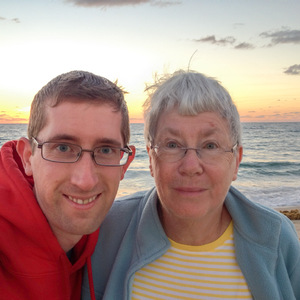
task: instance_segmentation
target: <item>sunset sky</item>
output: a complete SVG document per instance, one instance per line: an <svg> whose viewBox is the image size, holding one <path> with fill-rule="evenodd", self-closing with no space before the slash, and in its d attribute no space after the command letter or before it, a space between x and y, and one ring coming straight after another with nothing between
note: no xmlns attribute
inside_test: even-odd
<svg viewBox="0 0 300 300"><path fill-rule="evenodd" d="M142 105L147 95L144 93L145 83L151 83L155 74L171 73L179 69L192 69L216 78L228 89L238 108L242 121L252 122L263 121L300 121L300 1L296 0L173 0L4 0L0 0L0 123L25 123L28 119L30 104L37 91L55 76L76 69L89 71L115 81L129 92L126 96L132 122L142 122Z"/></svg>

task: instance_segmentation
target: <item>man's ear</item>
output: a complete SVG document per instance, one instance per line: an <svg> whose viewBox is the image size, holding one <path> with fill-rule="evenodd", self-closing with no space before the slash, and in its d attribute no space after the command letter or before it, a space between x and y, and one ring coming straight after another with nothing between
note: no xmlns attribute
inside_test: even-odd
<svg viewBox="0 0 300 300"><path fill-rule="evenodd" d="M27 176L32 176L31 159L32 153L32 149L30 141L26 138L23 137L18 140L16 149L21 159L24 170Z"/></svg>
<svg viewBox="0 0 300 300"><path fill-rule="evenodd" d="M131 145L129 146L132 151L132 155L130 155L127 162L122 168L121 180L123 179L126 172L129 166L134 159L136 151L136 150L135 146Z"/></svg>

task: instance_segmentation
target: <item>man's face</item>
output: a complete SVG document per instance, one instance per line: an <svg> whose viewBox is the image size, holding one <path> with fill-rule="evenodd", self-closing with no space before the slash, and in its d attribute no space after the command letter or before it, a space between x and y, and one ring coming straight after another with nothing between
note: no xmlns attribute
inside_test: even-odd
<svg viewBox="0 0 300 300"><path fill-rule="evenodd" d="M26 175L32 175L34 179L34 190L37 200L53 231L59 241L64 239L78 241L82 235L94 232L100 225L111 206L116 195L120 180L122 180L129 163L122 167L112 167L96 165L92 158L91 153L83 152L80 159L74 163L57 163L44 160L41 155L41 149L36 148L33 153L29 141L25 147L28 151L24 151L23 159ZM122 118L120 112L114 112L112 107L106 104L72 103L68 101L62 103L55 107L47 107L47 121L45 126L35 138L41 143L48 141L54 141L65 142L79 145L84 149L93 149L100 146L124 147L121 132L121 122Z"/></svg>

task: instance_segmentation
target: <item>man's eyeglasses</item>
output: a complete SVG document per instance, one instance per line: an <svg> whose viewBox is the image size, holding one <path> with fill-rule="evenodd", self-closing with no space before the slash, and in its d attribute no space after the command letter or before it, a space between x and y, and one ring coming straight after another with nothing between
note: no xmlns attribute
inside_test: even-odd
<svg viewBox="0 0 300 300"><path fill-rule="evenodd" d="M39 143L35 138L31 139L37 144L37 148L41 149L42 158L48 161L60 163L73 163L77 162L80 158L83 152L90 152L93 159L96 164L102 166L122 166L126 164L129 158L132 154L132 150L127 145L123 148L114 147L108 146L103 146L94 148L93 150L85 149L78 145L62 142L47 142Z"/></svg>
<svg viewBox="0 0 300 300"><path fill-rule="evenodd" d="M223 158L225 154L234 153L238 145L237 143L230 149L227 150L220 146L214 142L205 143L199 148L182 147L180 144L175 141L166 141L158 144L154 146L149 147L154 150L159 159L170 163L179 161L185 156L188 150L192 150L196 151L197 156L205 163L210 164L215 164L219 162Z"/></svg>

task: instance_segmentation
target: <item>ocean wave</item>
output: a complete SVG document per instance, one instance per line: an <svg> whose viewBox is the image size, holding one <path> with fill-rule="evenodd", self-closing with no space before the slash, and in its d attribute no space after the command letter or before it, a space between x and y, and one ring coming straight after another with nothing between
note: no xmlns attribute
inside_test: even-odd
<svg viewBox="0 0 300 300"><path fill-rule="evenodd" d="M300 173L300 163L296 162L271 161L269 162L248 162L244 163L242 162L240 166L240 172L246 171L247 172L248 171L261 174L270 175L274 175L275 172L277 176L278 175L299 175Z"/></svg>
<svg viewBox="0 0 300 300"><path fill-rule="evenodd" d="M237 184L234 184L235 187L251 200L253 201L269 207L273 207L296 206L300 206L300 187L294 187L282 185L278 185L273 187L267 187L263 186L254 188L251 186L241 186Z"/></svg>

